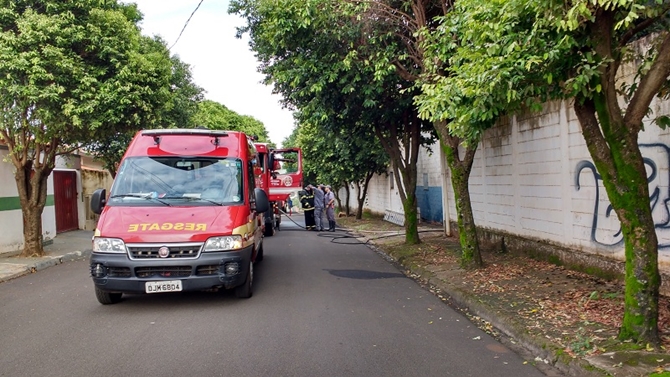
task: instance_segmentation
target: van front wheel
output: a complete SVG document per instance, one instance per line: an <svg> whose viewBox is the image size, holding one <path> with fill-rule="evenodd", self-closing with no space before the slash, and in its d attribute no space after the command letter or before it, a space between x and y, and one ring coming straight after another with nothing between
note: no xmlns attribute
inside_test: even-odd
<svg viewBox="0 0 670 377"><path fill-rule="evenodd" d="M274 225L272 221L265 223L264 236L269 237L273 236L275 233Z"/></svg>
<svg viewBox="0 0 670 377"><path fill-rule="evenodd" d="M259 262L263 260L264 256L264 252L263 243L261 242L259 249L258 249L256 257L255 262Z"/></svg>
<svg viewBox="0 0 670 377"><path fill-rule="evenodd" d="M241 298L250 298L253 293L252 289L253 277L253 264L250 260L246 278L245 281L242 285L235 288L235 293L236 297Z"/></svg>
<svg viewBox="0 0 670 377"><path fill-rule="evenodd" d="M121 301L122 293L115 293L104 291L95 286L95 291L96 297L100 304L106 305L115 304Z"/></svg>

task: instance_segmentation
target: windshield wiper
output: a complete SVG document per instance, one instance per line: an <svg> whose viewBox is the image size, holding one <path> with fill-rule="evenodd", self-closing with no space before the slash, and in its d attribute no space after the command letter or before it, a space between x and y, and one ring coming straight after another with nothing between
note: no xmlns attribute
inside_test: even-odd
<svg viewBox="0 0 670 377"><path fill-rule="evenodd" d="M165 197L161 197L161 199L182 199L188 201L205 201L218 206L223 206L223 203L209 199L196 197L192 196L163 196Z"/></svg>
<svg viewBox="0 0 670 377"><path fill-rule="evenodd" d="M199 200L203 200L216 205L219 206L223 206L223 204L222 202L218 202L210 199L202 198L194 198L192 199Z"/></svg>
<svg viewBox="0 0 670 377"><path fill-rule="evenodd" d="M127 194L121 194L113 195L109 198L111 199L116 198L124 198L129 197L136 198L140 198L148 200L153 200L157 201L166 206L171 206L169 203L162 200L158 198L152 197L150 193L148 194L135 194L129 193Z"/></svg>

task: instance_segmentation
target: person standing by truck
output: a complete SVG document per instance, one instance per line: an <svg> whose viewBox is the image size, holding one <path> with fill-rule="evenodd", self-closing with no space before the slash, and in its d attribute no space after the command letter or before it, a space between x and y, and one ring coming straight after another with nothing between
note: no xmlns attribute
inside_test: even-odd
<svg viewBox="0 0 670 377"><path fill-rule="evenodd" d="M315 209L314 210L315 226L317 231L324 231L323 224L323 214L325 205L324 196L325 194L323 190L325 185L319 183L314 190L314 205Z"/></svg>
<svg viewBox="0 0 670 377"><path fill-rule="evenodd" d="M303 209L305 218L305 229L309 231L315 230L314 207L314 199L313 186L310 184L305 188L304 193L300 196L301 205Z"/></svg>
<svg viewBox="0 0 670 377"><path fill-rule="evenodd" d="M329 186L325 186L325 192L324 199L326 211L326 216L329 223L329 227L328 231L334 232L336 225L334 212L335 198L334 194L332 191L331 186L327 185Z"/></svg>

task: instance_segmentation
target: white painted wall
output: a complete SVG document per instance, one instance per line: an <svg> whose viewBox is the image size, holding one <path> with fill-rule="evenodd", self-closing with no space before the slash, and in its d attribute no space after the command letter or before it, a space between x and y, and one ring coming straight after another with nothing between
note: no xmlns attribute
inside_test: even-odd
<svg viewBox="0 0 670 377"><path fill-rule="evenodd" d="M368 190L365 208L367 208L378 214L382 214L387 210L404 213L398 189L393 176L392 170L389 169L388 174L374 175L369 184L374 190ZM355 188L351 189L351 198L355 198L357 194ZM351 205L355 208L356 204L355 200L352 200Z"/></svg>
<svg viewBox="0 0 670 377"><path fill-rule="evenodd" d="M368 209L377 214L383 214L388 210L400 213L404 213L404 211L398 188L393 175L393 171L390 166L386 174L374 175L369 184L370 188L365 203L364 208ZM442 187L442 171L440 167L439 153L439 146L435 144L428 148L420 148L417 166L418 171L417 182L417 191L424 191L424 183L427 183L426 188ZM351 185L350 189L352 198L350 204L354 210L356 204L355 200L357 193L355 186ZM345 190L341 189L339 193L341 199L345 200Z"/></svg>
<svg viewBox="0 0 670 377"><path fill-rule="evenodd" d="M551 241L583 252L597 254L624 261L624 251L617 218L614 212L608 212L609 203L602 181L597 179L592 169L588 168L592 161L582 136L578 121L569 103L561 102L548 105L544 113L537 115L515 116L500 126L487 132L478 150L470 182L475 218L479 226L535 239ZM668 199L670 176L670 132L661 130L646 119L646 131L640 134L641 153L649 161L648 174L653 177L650 182L650 193L658 195L651 200L660 245L659 262L663 268L670 267L670 249L663 246L670 244L670 228L665 227L669 220L669 209L664 201ZM452 188L447 188L452 221L456 220ZM653 107L658 112L670 113L667 103L656 102Z"/></svg>
<svg viewBox="0 0 670 377"><path fill-rule="evenodd" d="M602 182L591 168L592 162L571 104L566 101L547 104L544 113L519 115L505 120L498 126L486 132L476 154L470 181L471 196L475 219L478 226L538 240L549 241L575 250L623 261L624 251L617 218L613 211L607 211L610 204ZM670 200L670 130L662 130L652 122L658 114L670 114L670 101L655 100L651 107L653 113L645 121L645 131L640 134L639 141L650 179L650 201L659 240L659 264L662 270L670 272L670 208L666 202ZM385 199L390 197L387 178L377 177L371 184L367 206L372 211L382 213L390 207L402 212L398 199L397 206ZM418 168L418 190L422 190L424 173L428 174L428 185L442 186L439 165L439 153L429 154L422 151ZM451 183L442 193L447 195L448 211L452 223L457 219Z"/></svg>

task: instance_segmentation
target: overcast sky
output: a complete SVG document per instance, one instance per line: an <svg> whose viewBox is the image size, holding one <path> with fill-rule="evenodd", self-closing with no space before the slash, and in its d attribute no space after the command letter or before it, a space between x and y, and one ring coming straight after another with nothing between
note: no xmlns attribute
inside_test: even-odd
<svg viewBox="0 0 670 377"><path fill-rule="evenodd" d="M248 46L248 36L241 40L235 37L236 27L245 24L241 18L227 13L229 0L204 0L189 22L178 41L178 36L192 12L196 9L200 0L122 0L127 3L135 2L144 16L141 26L145 35L161 35L166 41L169 48L177 41L171 50L172 54L177 54L183 62L190 63L195 83L206 90L205 98L222 104L239 114L252 116L264 124L272 141L279 146L285 138L291 134L294 123L291 111L282 108L279 103L280 97L272 94L272 88L262 84L263 75L257 72L258 63Z"/></svg>

